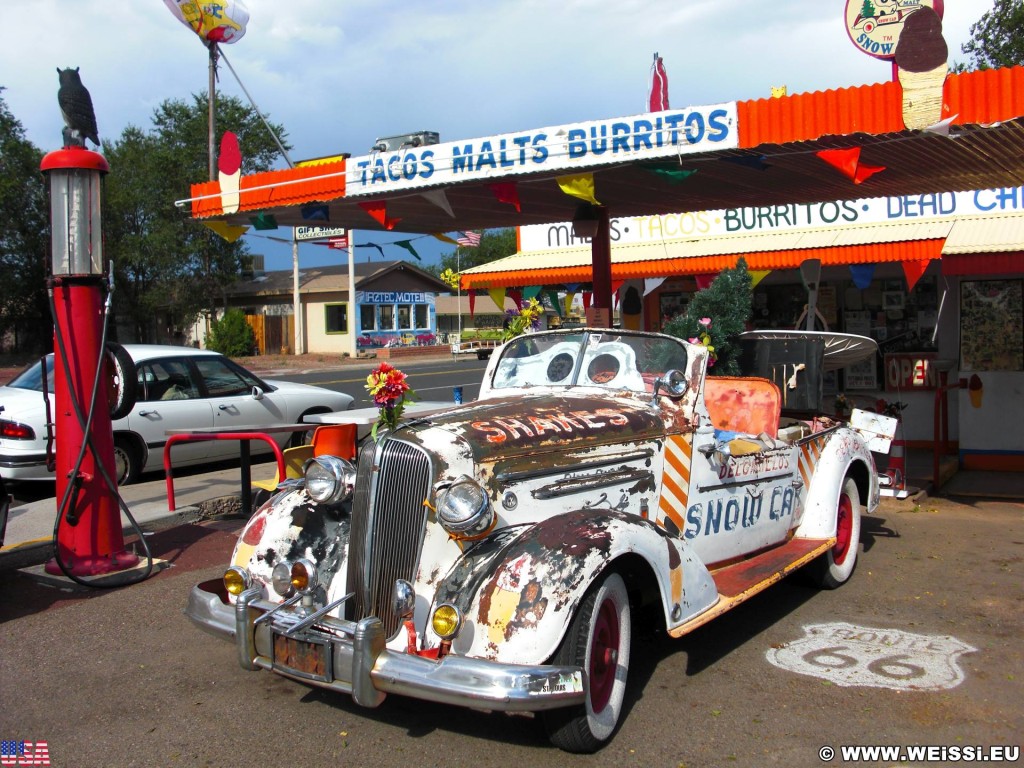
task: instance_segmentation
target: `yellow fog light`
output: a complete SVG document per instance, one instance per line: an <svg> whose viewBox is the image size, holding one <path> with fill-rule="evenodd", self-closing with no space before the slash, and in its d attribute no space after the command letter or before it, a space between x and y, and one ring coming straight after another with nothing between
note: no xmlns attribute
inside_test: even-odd
<svg viewBox="0 0 1024 768"><path fill-rule="evenodd" d="M223 583L228 593L232 595L237 596L243 592L250 585L250 579L248 573L243 569L237 566L231 566L225 573L223 577Z"/></svg>
<svg viewBox="0 0 1024 768"><path fill-rule="evenodd" d="M437 635L444 640L451 640L459 631L463 620L461 613L457 607L449 603L445 603L438 606L433 615L432 620L432 628Z"/></svg>
<svg viewBox="0 0 1024 768"><path fill-rule="evenodd" d="M305 559L299 559L291 566L290 577L290 582L292 587L299 592L308 594L314 590L317 585L317 581L315 568L311 562Z"/></svg>

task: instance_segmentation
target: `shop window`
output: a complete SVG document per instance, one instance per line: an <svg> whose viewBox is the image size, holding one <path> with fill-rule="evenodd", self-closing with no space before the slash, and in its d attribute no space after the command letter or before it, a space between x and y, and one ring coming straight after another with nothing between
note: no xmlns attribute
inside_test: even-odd
<svg viewBox="0 0 1024 768"><path fill-rule="evenodd" d="M376 321L375 305L360 305L360 330L364 332L377 330Z"/></svg>
<svg viewBox="0 0 1024 768"><path fill-rule="evenodd" d="M347 304L329 304L325 306L325 319L326 333L330 334L343 333L347 333L348 329Z"/></svg>
<svg viewBox="0 0 1024 768"><path fill-rule="evenodd" d="M380 305L380 321L379 330L384 331L390 331L395 329L395 314L393 305Z"/></svg>
<svg viewBox="0 0 1024 768"><path fill-rule="evenodd" d="M427 304L416 304L414 308L415 321L414 326L420 329L424 329L429 327L428 315L429 316Z"/></svg>
<svg viewBox="0 0 1024 768"><path fill-rule="evenodd" d="M398 307L398 326L399 330L407 330L412 328L412 305L404 304L400 304Z"/></svg>

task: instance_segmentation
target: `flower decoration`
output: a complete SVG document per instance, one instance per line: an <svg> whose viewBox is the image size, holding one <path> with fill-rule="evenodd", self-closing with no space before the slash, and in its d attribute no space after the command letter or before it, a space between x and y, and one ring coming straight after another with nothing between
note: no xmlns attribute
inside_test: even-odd
<svg viewBox="0 0 1024 768"><path fill-rule="evenodd" d="M689 342L693 344L701 344L707 348L709 355L709 367L714 366L717 358L710 334L710 330L712 323L711 317L703 317L698 321L700 327L699 336L690 338Z"/></svg>
<svg viewBox="0 0 1024 768"><path fill-rule="evenodd" d="M526 306L519 310L513 309L506 312L505 328L503 334L502 341L506 342L531 330L538 330L540 326L540 316L543 312L543 306L535 298L531 298Z"/></svg>
<svg viewBox="0 0 1024 768"><path fill-rule="evenodd" d="M370 373L366 381L366 388L380 410L379 416L372 429L372 437L376 439L378 429L383 426L393 432L397 427L407 401L415 401L415 393L408 384L404 373L385 362L383 362Z"/></svg>
<svg viewBox="0 0 1024 768"><path fill-rule="evenodd" d="M460 283L460 274L447 267L440 275L440 279L449 286L452 291L458 291Z"/></svg>
<svg viewBox="0 0 1024 768"><path fill-rule="evenodd" d="M836 395L834 404L836 416L844 416L852 410L852 406L849 400L843 392Z"/></svg>

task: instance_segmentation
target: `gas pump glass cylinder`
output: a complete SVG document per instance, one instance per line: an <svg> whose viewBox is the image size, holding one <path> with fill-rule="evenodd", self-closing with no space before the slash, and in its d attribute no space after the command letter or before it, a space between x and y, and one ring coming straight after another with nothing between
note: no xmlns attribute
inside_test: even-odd
<svg viewBox="0 0 1024 768"><path fill-rule="evenodd" d="M52 270L54 275L102 275L104 271L103 265L101 219L101 173L92 169L62 168L49 171L50 186L52 239Z"/></svg>

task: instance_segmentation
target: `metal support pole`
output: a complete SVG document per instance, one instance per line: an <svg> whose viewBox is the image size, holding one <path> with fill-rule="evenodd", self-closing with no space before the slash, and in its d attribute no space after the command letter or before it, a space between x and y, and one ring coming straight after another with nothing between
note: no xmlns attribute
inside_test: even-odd
<svg viewBox="0 0 1024 768"><path fill-rule="evenodd" d="M612 285L610 235L610 219L608 209L604 206L594 206L597 216L597 230L592 240L593 295L592 302L593 307L607 312L607 328L612 326Z"/></svg>

